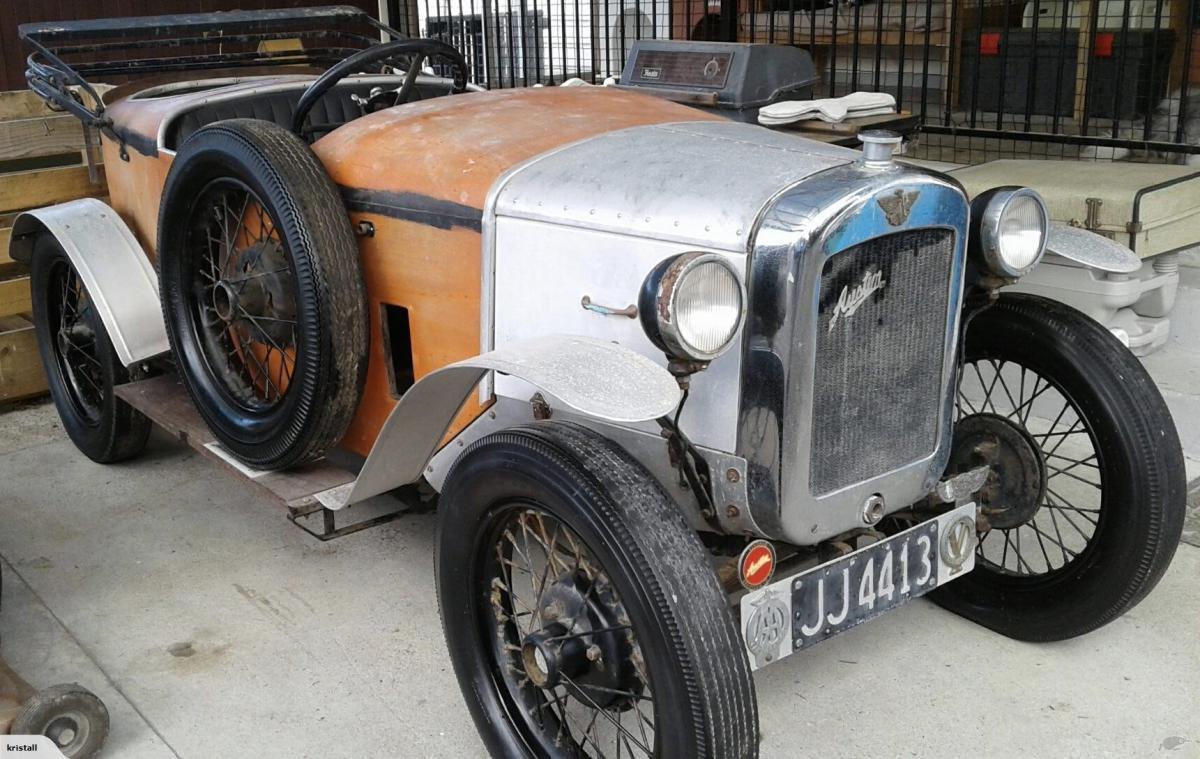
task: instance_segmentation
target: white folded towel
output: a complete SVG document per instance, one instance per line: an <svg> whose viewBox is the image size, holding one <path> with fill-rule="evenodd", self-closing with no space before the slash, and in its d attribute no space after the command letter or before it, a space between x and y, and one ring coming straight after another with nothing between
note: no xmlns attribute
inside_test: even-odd
<svg viewBox="0 0 1200 759"><path fill-rule="evenodd" d="M853 118L896 113L896 102L894 96L886 93L870 92L856 92L839 98L798 101L782 101L764 107L760 110L758 119L760 124L771 126L788 124L804 120L817 119L830 123L839 123L848 118Z"/></svg>

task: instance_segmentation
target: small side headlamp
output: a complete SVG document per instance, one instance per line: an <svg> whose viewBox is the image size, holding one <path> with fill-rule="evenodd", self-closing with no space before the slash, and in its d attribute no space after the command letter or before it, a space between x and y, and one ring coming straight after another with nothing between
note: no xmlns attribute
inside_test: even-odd
<svg viewBox="0 0 1200 759"><path fill-rule="evenodd" d="M1016 279L1026 274L1034 268L1044 255L1050 225L1049 214L1041 196L1031 188L1015 187L1001 187L983 192L972 201L972 221L971 252L988 272L1004 279Z"/></svg>

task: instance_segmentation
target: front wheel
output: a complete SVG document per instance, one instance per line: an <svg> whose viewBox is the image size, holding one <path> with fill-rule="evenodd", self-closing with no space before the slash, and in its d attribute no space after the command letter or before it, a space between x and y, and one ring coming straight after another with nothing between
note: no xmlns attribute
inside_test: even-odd
<svg viewBox="0 0 1200 759"><path fill-rule="evenodd" d="M1103 326L1068 306L1035 296L1007 294L971 321L966 333L950 472L956 473L984 464L992 468L991 478L980 494L980 539L975 571L934 594L934 601L1012 638L1034 641L1061 640L1093 631L1131 609L1151 591L1169 565L1180 538L1186 505L1183 457L1175 426L1160 393L1139 361Z"/></svg>
<svg viewBox="0 0 1200 759"><path fill-rule="evenodd" d="M662 757L731 758L757 756L758 726L753 685L738 631L702 545L657 483L621 449L594 433L570 424L545 422L488 436L464 453L449 476L441 502L438 535L438 593L446 639L464 697L490 753L498 757Z"/></svg>

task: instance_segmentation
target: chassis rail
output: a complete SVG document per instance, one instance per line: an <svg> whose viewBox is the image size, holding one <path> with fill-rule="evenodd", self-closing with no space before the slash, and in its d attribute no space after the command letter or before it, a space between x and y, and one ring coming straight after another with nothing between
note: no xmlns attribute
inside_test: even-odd
<svg viewBox="0 0 1200 759"><path fill-rule="evenodd" d="M102 98L90 82L102 77L137 77L179 71L286 66L327 68L354 52L379 44L382 38L401 39L405 36L352 5L308 8L201 13L22 24L18 35L33 50L27 59L26 78L30 88L55 109L70 112L89 127L106 130L111 127ZM263 43L297 39L299 48L279 50Z"/></svg>

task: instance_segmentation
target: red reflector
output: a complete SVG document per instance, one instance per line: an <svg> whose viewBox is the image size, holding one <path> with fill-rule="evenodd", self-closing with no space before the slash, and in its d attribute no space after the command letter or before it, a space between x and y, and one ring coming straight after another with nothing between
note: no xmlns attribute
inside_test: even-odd
<svg viewBox="0 0 1200 759"><path fill-rule="evenodd" d="M756 540L748 545L741 554L739 561L739 578L744 587L751 590L759 588L766 584L771 578L774 572L776 559L774 547L768 542L764 540Z"/></svg>
<svg viewBox="0 0 1200 759"><path fill-rule="evenodd" d="M985 33L980 35L980 55L999 55L1001 46L1002 33Z"/></svg>
<svg viewBox="0 0 1200 759"><path fill-rule="evenodd" d="M1115 33L1098 33L1095 38L1093 52L1095 57L1102 58L1112 58L1113 52L1115 37Z"/></svg>

